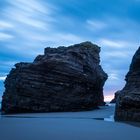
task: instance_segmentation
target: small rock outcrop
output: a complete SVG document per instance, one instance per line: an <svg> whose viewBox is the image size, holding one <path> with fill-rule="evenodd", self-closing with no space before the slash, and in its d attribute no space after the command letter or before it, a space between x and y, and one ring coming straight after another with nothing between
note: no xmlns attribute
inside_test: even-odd
<svg viewBox="0 0 140 140"><path fill-rule="evenodd" d="M129 72L127 73L126 78L126 84L118 98L116 104L115 116L115 120L122 121L140 121L140 46L139 49L138 49L133 57L132 62L130 66Z"/></svg>
<svg viewBox="0 0 140 140"><path fill-rule="evenodd" d="M116 92L115 91L114 98L109 102L112 103L116 103L116 101L118 97L121 92L120 90Z"/></svg>
<svg viewBox="0 0 140 140"><path fill-rule="evenodd" d="M103 95L103 87L105 82L107 78L107 74L103 70L99 64L100 62L99 53L101 48L89 42L83 42L83 43L72 45L74 46L65 47L61 46L57 48L49 48L51 47L45 48L44 55L40 55L36 57L33 63L19 63L15 64L15 68L11 70L5 81L5 91L2 100L2 112L5 113L35 112L46 112L69 111L75 111L88 110L93 109L104 102Z"/></svg>

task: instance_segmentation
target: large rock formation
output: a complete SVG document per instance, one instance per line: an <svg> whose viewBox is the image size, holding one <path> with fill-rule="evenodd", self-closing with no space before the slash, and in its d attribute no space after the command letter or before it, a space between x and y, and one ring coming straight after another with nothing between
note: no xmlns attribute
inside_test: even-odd
<svg viewBox="0 0 140 140"><path fill-rule="evenodd" d="M36 57L33 63L20 63L16 64L7 77L5 83L5 90L2 101L2 109L3 113L33 112L42 112L65 111L72 111L89 110L94 108L103 103L103 87L105 82L107 78L107 74L104 72L99 64L100 61L99 56L100 48L96 45L95 45L90 42L83 42L85 43L78 44L71 46L67 47L49 48L49 47L45 49L44 55L40 55Z"/></svg>
<svg viewBox="0 0 140 140"><path fill-rule="evenodd" d="M114 98L109 102L112 103L116 103L116 101L118 97L121 92L121 90L116 91L114 94Z"/></svg>
<svg viewBox="0 0 140 140"><path fill-rule="evenodd" d="M115 120L126 121L140 121L140 47L136 52L132 60L132 62L130 66L130 69L127 75L126 76L126 84L122 91L117 100L115 114Z"/></svg>

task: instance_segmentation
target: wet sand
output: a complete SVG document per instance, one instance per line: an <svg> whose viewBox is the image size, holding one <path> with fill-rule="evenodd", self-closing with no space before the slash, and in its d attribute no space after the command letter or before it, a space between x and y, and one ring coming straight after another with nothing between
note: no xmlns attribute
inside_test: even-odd
<svg viewBox="0 0 140 140"><path fill-rule="evenodd" d="M14 114L10 115L0 116L0 139L3 140L105 140L103 139L112 140L125 140L123 139L132 140L140 140L140 123L126 123L114 122L113 118L114 110L114 105L110 106L101 107L101 109L91 111L81 112L74 112L52 113L42 113L20 114Z"/></svg>

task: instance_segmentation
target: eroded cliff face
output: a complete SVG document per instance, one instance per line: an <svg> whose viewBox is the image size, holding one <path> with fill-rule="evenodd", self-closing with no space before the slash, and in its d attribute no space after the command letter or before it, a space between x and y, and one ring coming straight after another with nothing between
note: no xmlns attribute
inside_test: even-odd
<svg viewBox="0 0 140 140"><path fill-rule="evenodd" d="M105 82L107 78L107 74L103 70L99 64L100 60L99 56L100 48L96 45L95 45L90 42L83 42L85 43L76 44L72 46L67 47L49 48L49 47L45 49L44 55L40 55L36 57L33 63L22 63L15 64L15 68L11 70L5 81L5 91L2 100L2 112L5 113L32 112L42 112L73 111L77 111L95 109L98 105L103 103L103 87Z"/></svg>
<svg viewBox="0 0 140 140"><path fill-rule="evenodd" d="M115 116L115 120L126 121L140 121L140 46L139 49L138 49L133 57L131 65L130 64L130 69L127 75L126 76L126 84L125 86L119 95L116 105Z"/></svg>
<svg viewBox="0 0 140 140"><path fill-rule="evenodd" d="M116 101L118 97L121 92L121 90L116 91L114 94L114 98L109 102L112 103L116 103Z"/></svg>

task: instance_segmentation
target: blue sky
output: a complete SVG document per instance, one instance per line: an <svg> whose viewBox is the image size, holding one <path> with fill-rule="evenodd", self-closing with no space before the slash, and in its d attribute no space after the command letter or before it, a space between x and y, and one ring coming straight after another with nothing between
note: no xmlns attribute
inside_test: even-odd
<svg viewBox="0 0 140 140"><path fill-rule="evenodd" d="M138 47L140 42L140 0L27 0L0 0L0 68L0 94L2 95L4 89L3 84L3 80L15 63L22 61L30 62L34 59L36 55L43 53L44 48L48 46L55 47L61 45L65 45L67 46L76 43L78 43L89 40L101 47L101 64L104 70L108 73L109 77L106 83L104 92L106 96L113 94L116 90L121 89L125 83L124 79L129 67L130 62L132 57L134 53Z"/></svg>

